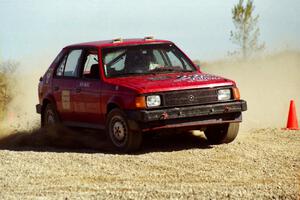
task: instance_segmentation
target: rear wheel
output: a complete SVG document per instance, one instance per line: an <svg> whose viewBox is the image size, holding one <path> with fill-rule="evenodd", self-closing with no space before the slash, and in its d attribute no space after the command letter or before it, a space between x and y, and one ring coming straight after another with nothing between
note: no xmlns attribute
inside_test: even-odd
<svg viewBox="0 0 300 200"><path fill-rule="evenodd" d="M47 104L45 109L43 113L42 120L42 127L45 127L54 125L60 123L60 120L56 111L53 105L49 103L50 104Z"/></svg>
<svg viewBox="0 0 300 200"><path fill-rule="evenodd" d="M230 124L225 124L209 126L204 132L207 139L210 144L218 144L229 143L233 141L236 137L238 133L239 129L239 123L228 123Z"/></svg>
<svg viewBox="0 0 300 200"><path fill-rule="evenodd" d="M142 134L140 130L130 130L130 128L124 112L117 108L109 112L106 123L107 135L109 138L112 144L116 149L117 151L124 152L131 152L136 150L140 147L142 140Z"/></svg>

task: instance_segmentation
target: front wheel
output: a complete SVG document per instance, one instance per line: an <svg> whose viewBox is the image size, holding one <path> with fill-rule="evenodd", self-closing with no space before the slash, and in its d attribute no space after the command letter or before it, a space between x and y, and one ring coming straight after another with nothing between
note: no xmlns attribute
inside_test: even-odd
<svg viewBox="0 0 300 200"><path fill-rule="evenodd" d="M124 152L131 152L136 150L140 147L142 140L142 135L141 131L137 130L130 130L130 128L124 112L117 108L109 112L106 123L107 135L109 138L111 142L116 149L117 151Z"/></svg>
<svg viewBox="0 0 300 200"><path fill-rule="evenodd" d="M239 123L230 123L228 124L214 125L207 127L207 128L204 132L207 139L210 144L218 144L229 143L233 141L236 137L238 133L239 129Z"/></svg>

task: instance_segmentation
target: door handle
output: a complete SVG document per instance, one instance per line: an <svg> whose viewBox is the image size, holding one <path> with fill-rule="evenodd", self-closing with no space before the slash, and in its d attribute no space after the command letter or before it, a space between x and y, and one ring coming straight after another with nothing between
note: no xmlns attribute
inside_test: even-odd
<svg viewBox="0 0 300 200"><path fill-rule="evenodd" d="M81 92L81 88L76 88L75 92L76 90L76 93L80 93Z"/></svg>
<svg viewBox="0 0 300 200"><path fill-rule="evenodd" d="M54 86L54 91L58 91L59 90L59 86Z"/></svg>

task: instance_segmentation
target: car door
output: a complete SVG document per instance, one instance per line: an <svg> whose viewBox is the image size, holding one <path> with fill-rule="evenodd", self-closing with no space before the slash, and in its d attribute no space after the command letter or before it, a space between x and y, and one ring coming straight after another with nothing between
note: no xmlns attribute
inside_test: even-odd
<svg viewBox="0 0 300 200"><path fill-rule="evenodd" d="M97 49L85 49L84 55L82 60L83 60L80 73L80 77L77 82L76 89L76 93L74 97L75 98L74 105L74 112L76 117L76 121L80 122L84 126L88 126L98 128L102 128L101 123L102 121L101 116L101 84L99 68L98 57L98 53Z"/></svg>
<svg viewBox="0 0 300 200"><path fill-rule="evenodd" d="M83 50L81 49L72 49L70 50L66 50L66 52L59 64L54 75L52 86L54 96L56 103L56 107L62 121L66 122L69 121L74 121L75 118L74 113L74 95L76 92L76 87L78 79L78 68L81 58Z"/></svg>

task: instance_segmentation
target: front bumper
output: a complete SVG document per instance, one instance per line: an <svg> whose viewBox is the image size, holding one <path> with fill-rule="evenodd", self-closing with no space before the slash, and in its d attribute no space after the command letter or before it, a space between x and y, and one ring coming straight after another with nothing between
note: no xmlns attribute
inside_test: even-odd
<svg viewBox="0 0 300 200"><path fill-rule="evenodd" d="M243 100L236 101L223 103L182 107L169 108L152 110L131 110L126 112L128 118L137 122L142 129L148 129L169 128L173 127L196 126L200 126L212 124L226 123L237 122L242 122L242 117L241 112L246 111L247 109L247 103Z"/></svg>

